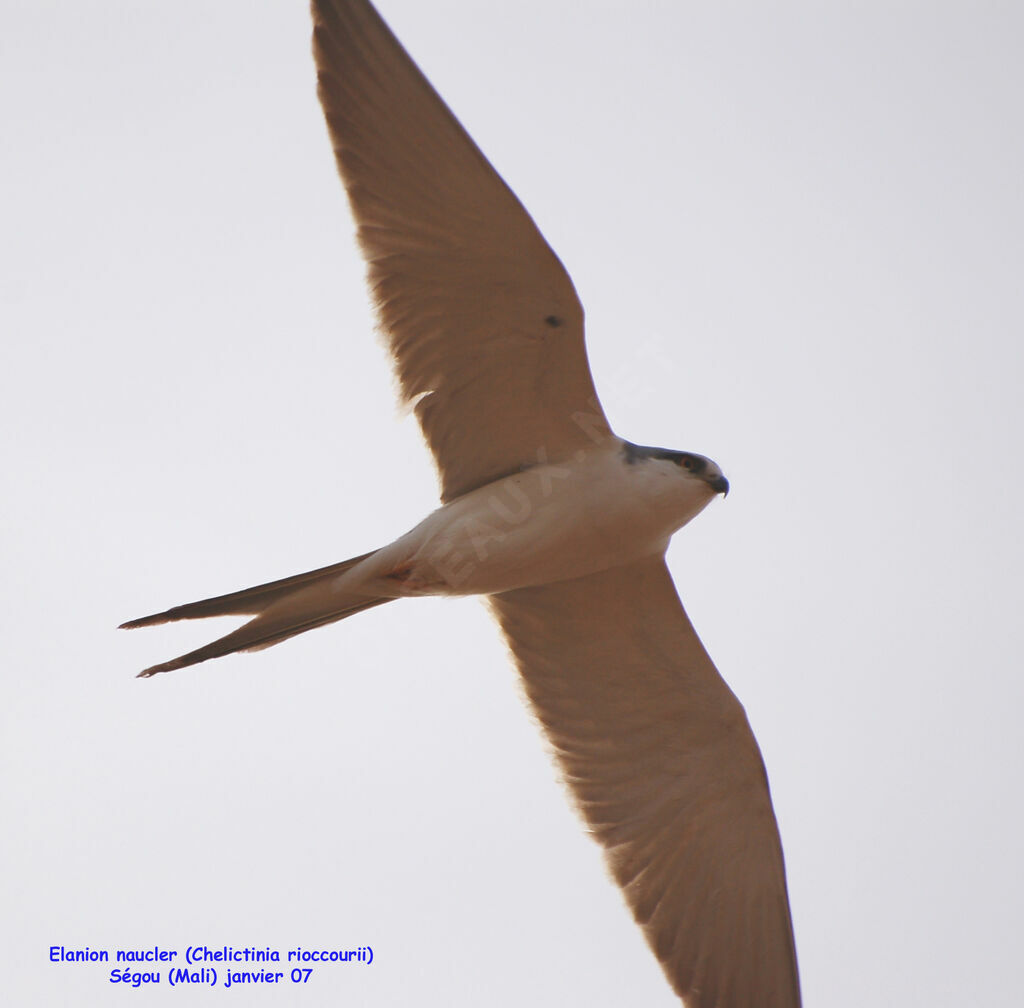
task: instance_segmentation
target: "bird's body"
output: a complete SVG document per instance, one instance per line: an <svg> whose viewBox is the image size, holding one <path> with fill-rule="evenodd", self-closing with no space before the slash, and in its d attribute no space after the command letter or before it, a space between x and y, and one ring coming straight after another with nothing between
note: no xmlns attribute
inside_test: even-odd
<svg viewBox="0 0 1024 1008"><path fill-rule="evenodd" d="M372 576L362 584L373 594L418 595L496 594L518 588L584 576L648 556L663 554L672 534L707 505L717 492L710 484L722 477L716 466L705 459L702 474L692 474L671 459L633 456L628 445L613 437L565 461L537 465L488 484L446 504L345 577L351 580L361 573Z"/></svg>
<svg viewBox="0 0 1024 1008"><path fill-rule="evenodd" d="M495 595L520 588L578 578L664 553L671 535L729 486L715 463L692 453L643 448L609 436L559 463L541 463L479 487L441 506L408 532L378 550L324 570L269 597L265 586L195 603L126 624L133 627L181 619L248 613L256 618L224 638L173 661L143 671L143 677L180 668L232 652L265 647L305 630L331 622L397 598L431 595Z"/></svg>
<svg viewBox="0 0 1024 1008"><path fill-rule="evenodd" d="M313 0L314 42L321 102L369 268L370 284L405 399L414 409L440 469L442 506L404 535L378 550L320 569L125 623L129 627L218 615L250 615L249 622L215 642L141 673L146 677L243 650L257 650L395 599L429 595L487 595L582 815L606 850L609 866L676 992L693 1008L798 1008L800 996L781 849L761 757L741 706L719 675L680 605L663 558L671 535L729 487L716 463L692 453L640 447L614 436L596 398L583 343L583 313L568 275L532 221L366 0Z"/></svg>

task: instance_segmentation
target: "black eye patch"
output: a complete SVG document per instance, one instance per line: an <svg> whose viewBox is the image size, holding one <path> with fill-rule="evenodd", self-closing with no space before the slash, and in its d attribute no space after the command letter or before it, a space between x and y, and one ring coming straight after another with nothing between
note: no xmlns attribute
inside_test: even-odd
<svg viewBox="0 0 1024 1008"><path fill-rule="evenodd" d="M699 475L707 470L707 460L701 456L692 453L652 447L636 445L629 442L624 442L624 452L626 461L631 464L644 459L657 459L671 461L690 472Z"/></svg>

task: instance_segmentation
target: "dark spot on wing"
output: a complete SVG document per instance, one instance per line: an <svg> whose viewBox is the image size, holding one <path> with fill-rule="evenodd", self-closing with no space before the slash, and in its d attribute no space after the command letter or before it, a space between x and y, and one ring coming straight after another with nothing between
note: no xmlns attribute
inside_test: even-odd
<svg viewBox="0 0 1024 1008"><path fill-rule="evenodd" d="M563 321L561 318L555 315L548 315L544 320L547 325L553 328L561 327Z"/></svg>

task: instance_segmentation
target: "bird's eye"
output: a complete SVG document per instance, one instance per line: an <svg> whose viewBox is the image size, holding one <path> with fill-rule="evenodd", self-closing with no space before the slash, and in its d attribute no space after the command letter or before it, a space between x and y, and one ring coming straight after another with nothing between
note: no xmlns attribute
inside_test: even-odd
<svg viewBox="0 0 1024 1008"><path fill-rule="evenodd" d="M689 458L684 458L681 463L684 468L688 471L692 469L692 460L688 459Z"/></svg>

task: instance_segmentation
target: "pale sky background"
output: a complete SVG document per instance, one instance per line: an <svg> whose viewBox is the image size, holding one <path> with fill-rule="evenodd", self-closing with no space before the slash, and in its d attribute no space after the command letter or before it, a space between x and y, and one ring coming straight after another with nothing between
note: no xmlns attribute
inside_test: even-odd
<svg viewBox="0 0 1024 1008"><path fill-rule="evenodd" d="M223 625L198 623L123 634L121 620L343 559L391 541L437 504L435 477L414 423L398 413L315 93L304 2L2 0L0 43L0 312L4 437L2 980L8 1004L112 1005L107 966L50 965L48 947L374 947L375 964L320 967L307 986L211 993L158 987L123 995L137 1004L361 1005L672 1005L677 1003L563 795L492 621L477 600L400 602L265 651L138 682L133 673L219 635ZM1016 1005L1024 896L1022 794L1021 332L1024 319L1024 14L1017 3L732 4L380 0L384 16L524 203L571 273L587 311L590 360L609 418L623 437L711 455L734 488L675 538L668 560L696 627L747 711L765 756L784 844L806 1005L810 1007Z"/></svg>

